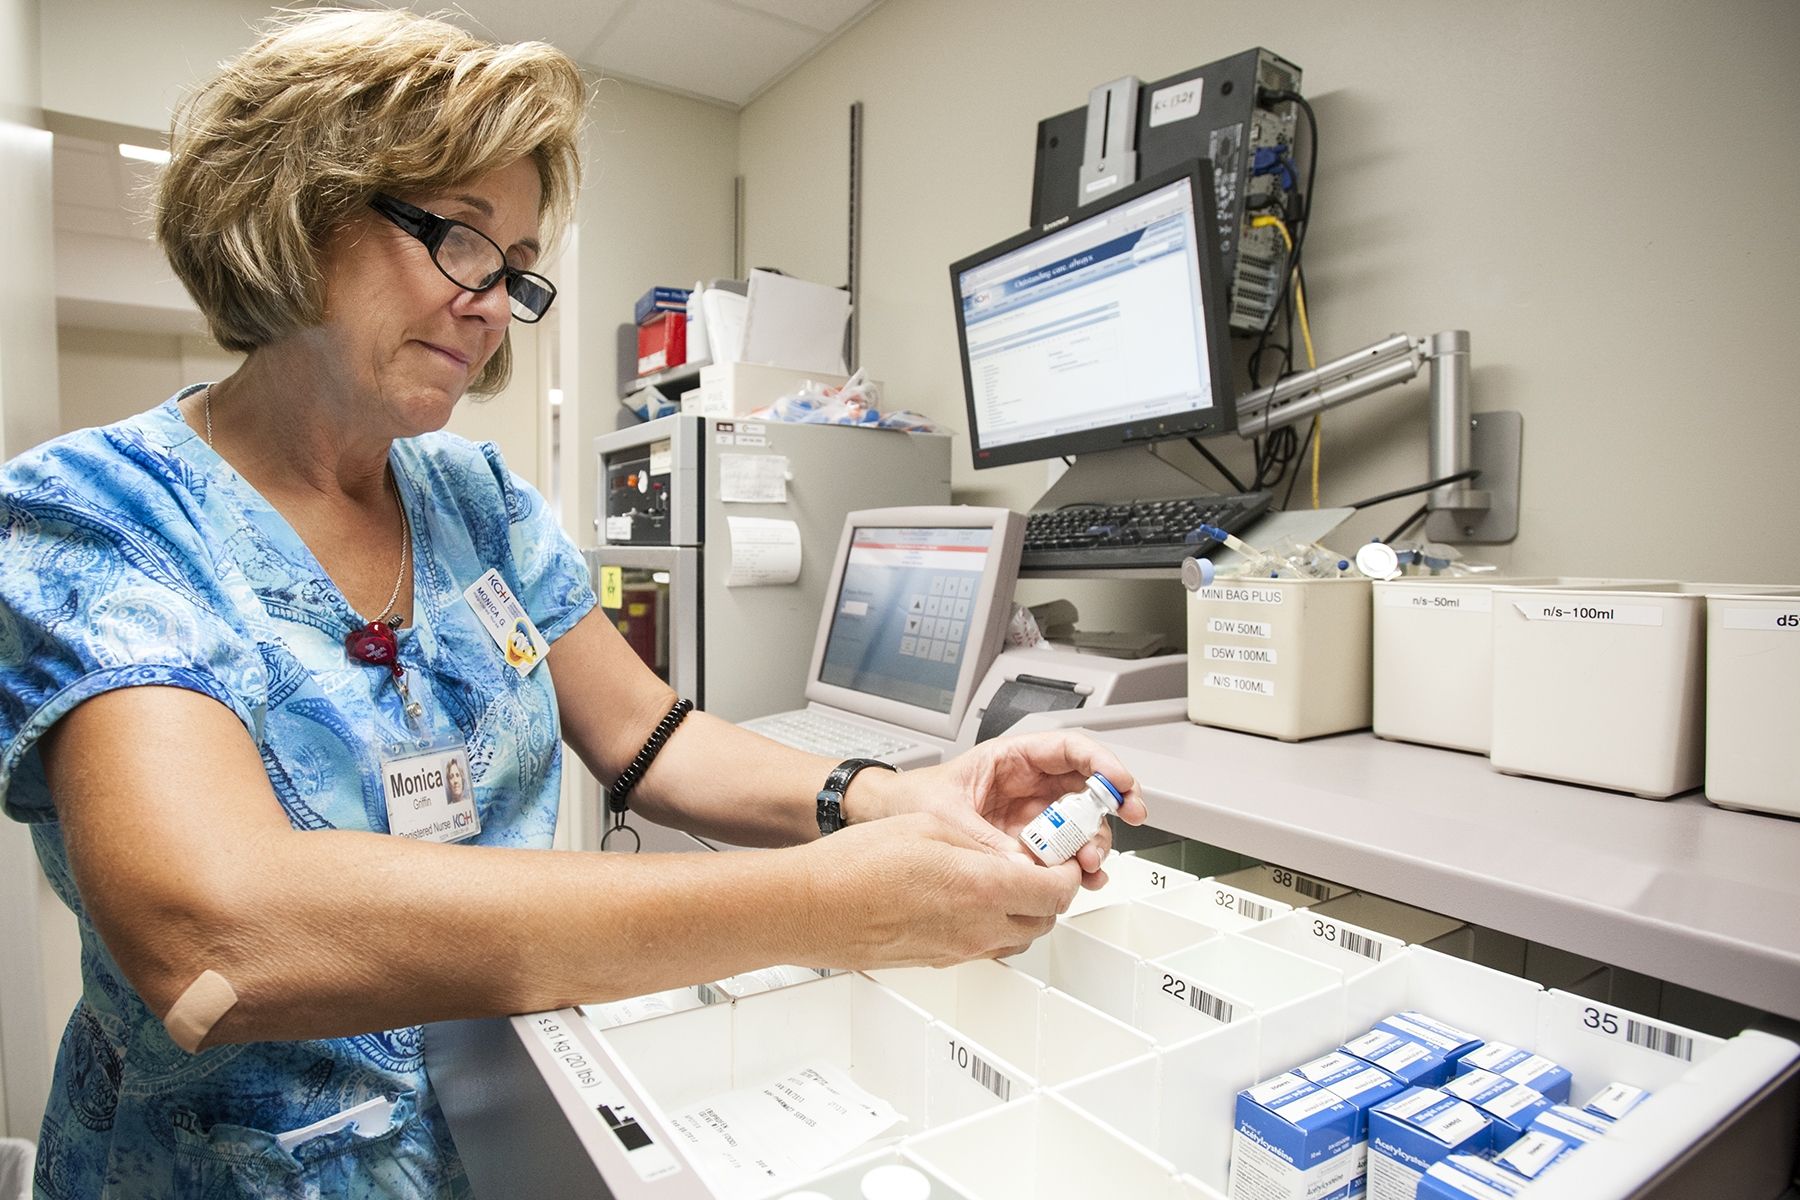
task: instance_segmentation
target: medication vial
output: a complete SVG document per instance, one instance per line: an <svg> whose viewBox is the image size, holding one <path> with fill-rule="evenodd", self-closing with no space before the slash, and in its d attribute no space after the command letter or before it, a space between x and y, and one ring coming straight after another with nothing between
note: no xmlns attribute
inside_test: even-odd
<svg viewBox="0 0 1800 1200"><path fill-rule="evenodd" d="M1060 864L1076 854L1098 831L1106 815L1118 811L1123 797L1104 775L1096 773L1089 776L1082 791L1064 795L1049 806L1024 829L1020 839L1046 867Z"/></svg>

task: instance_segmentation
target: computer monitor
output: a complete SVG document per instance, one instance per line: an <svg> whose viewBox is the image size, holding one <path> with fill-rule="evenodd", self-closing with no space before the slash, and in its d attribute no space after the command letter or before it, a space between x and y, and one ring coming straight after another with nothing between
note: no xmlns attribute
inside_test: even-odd
<svg viewBox="0 0 1800 1200"><path fill-rule="evenodd" d="M818 632L806 690L808 700L940 738L954 738L974 692L1003 643L1019 561L1024 521L1007 509L964 506L868 509L847 515Z"/></svg>
<svg viewBox="0 0 1800 1200"><path fill-rule="evenodd" d="M974 466L979 468L1147 445L1168 438L1210 435L1235 430L1226 301L1219 261L1210 163L1199 160L1117 191L1068 218L1061 218L958 261L950 267Z"/></svg>

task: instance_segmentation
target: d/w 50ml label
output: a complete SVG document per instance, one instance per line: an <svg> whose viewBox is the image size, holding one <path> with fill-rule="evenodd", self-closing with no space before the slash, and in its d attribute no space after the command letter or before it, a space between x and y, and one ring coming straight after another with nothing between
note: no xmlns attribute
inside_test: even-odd
<svg viewBox="0 0 1800 1200"><path fill-rule="evenodd" d="M1273 628L1270 623L1213 617L1207 619L1206 627L1208 634L1268 639L1273 638Z"/></svg>

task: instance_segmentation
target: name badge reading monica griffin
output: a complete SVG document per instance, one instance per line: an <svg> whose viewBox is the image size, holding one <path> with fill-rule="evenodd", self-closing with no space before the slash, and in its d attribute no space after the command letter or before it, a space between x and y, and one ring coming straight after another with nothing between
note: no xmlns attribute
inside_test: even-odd
<svg viewBox="0 0 1800 1200"><path fill-rule="evenodd" d="M389 832L397 836L448 843L461 841L479 834L480 825L465 745L459 742L442 742L411 753L391 753L380 762L381 780L387 807Z"/></svg>
<svg viewBox="0 0 1800 1200"><path fill-rule="evenodd" d="M498 646L506 660L521 676L528 675L547 654L549 646L497 570L491 568L463 593L471 609Z"/></svg>

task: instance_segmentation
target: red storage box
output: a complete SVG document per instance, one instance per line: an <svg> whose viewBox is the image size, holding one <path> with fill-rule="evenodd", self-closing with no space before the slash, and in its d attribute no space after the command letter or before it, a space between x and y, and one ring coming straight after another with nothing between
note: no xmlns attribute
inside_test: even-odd
<svg viewBox="0 0 1800 1200"><path fill-rule="evenodd" d="M643 375L682 365L686 362L685 313L671 311L659 313L637 327L638 358L638 374Z"/></svg>

